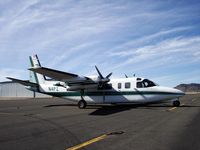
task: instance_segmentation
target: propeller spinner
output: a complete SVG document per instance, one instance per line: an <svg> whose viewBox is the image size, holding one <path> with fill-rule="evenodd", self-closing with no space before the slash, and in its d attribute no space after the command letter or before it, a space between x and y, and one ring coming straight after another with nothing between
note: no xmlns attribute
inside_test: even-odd
<svg viewBox="0 0 200 150"><path fill-rule="evenodd" d="M97 67L96 65L95 67L97 71L99 76L98 75L98 79L99 87L103 87L106 83L110 81L110 79L109 79L112 74L112 72L110 73L105 77L103 77L103 76Z"/></svg>

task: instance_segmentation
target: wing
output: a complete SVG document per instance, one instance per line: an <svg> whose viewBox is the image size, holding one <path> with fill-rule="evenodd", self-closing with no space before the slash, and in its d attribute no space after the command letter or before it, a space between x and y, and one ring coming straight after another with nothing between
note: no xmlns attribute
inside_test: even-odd
<svg viewBox="0 0 200 150"><path fill-rule="evenodd" d="M98 85L98 82L96 82L90 78L88 77L81 77L76 74L74 74L57 70L52 69L43 67L36 67L28 69L30 70L43 75L59 81L65 82L69 87L66 89L69 91L86 90L93 89L97 89ZM58 86L62 86L64 85L58 82L57 84Z"/></svg>
<svg viewBox="0 0 200 150"><path fill-rule="evenodd" d="M61 71L48 68L42 67L36 67L28 69L35 72L49 77L60 81L65 81L70 80L74 78L76 78L79 76L75 74L74 74Z"/></svg>
<svg viewBox="0 0 200 150"><path fill-rule="evenodd" d="M81 77L76 74L74 74L66 72L61 71L48 68L42 67L36 67L28 69L30 70L40 74L47 76L56 80L66 82L69 86L76 85L80 85L93 84L97 82L95 82L91 79L87 77Z"/></svg>
<svg viewBox="0 0 200 150"><path fill-rule="evenodd" d="M6 78L9 79L13 81L21 84L25 86L38 87L38 84L30 82L27 80L21 80L9 77Z"/></svg>

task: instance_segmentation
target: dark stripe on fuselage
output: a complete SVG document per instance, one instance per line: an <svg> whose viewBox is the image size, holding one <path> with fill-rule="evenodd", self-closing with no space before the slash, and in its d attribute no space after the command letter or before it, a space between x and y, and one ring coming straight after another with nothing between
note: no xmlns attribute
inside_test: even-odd
<svg viewBox="0 0 200 150"><path fill-rule="evenodd" d="M84 92L82 96L104 96L102 95L109 96L120 96L124 95L122 96L133 95L182 95L180 94L168 92L157 92L141 91L125 91L121 92L113 91L97 91L95 92ZM47 94L60 97L65 96L81 96L81 93L79 92L47 92L44 94Z"/></svg>

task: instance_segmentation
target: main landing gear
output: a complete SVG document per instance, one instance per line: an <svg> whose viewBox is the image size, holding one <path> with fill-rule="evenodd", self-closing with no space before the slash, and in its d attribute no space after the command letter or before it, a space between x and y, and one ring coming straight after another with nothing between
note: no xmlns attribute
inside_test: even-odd
<svg viewBox="0 0 200 150"><path fill-rule="evenodd" d="M78 106L81 110L82 109L86 108L87 104L85 100L81 100L78 102Z"/></svg>
<svg viewBox="0 0 200 150"><path fill-rule="evenodd" d="M78 107L81 109L82 109L86 108L87 104L83 97L84 93L84 92L83 88L81 91L80 89L81 99L78 103Z"/></svg>
<svg viewBox="0 0 200 150"><path fill-rule="evenodd" d="M174 102L173 100L173 106L176 107L180 106L180 101L179 100L175 100Z"/></svg>

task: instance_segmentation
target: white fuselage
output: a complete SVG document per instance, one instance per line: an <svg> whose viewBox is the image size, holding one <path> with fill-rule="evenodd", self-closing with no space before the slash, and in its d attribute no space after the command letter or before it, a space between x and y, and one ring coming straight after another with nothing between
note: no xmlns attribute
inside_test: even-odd
<svg viewBox="0 0 200 150"><path fill-rule="evenodd" d="M178 98L184 95L185 94L181 91L173 88L164 87L156 85L148 87L138 87L138 82L140 82L145 79L141 78L137 78L133 77L134 78L129 78L113 79L112 78L108 84L109 84L111 88L105 89L98 89L98 88L90 90L78 91L68 91L69 86L63 87L65 86L58 86L56 85L57 81L45 81L44 85L40 83L39 92L54 96L59 97L65 98L72 101L77 101L77 102L83 99L88 103L99 103L97 104L106 103L146 103L163 102Z"/></svg>

